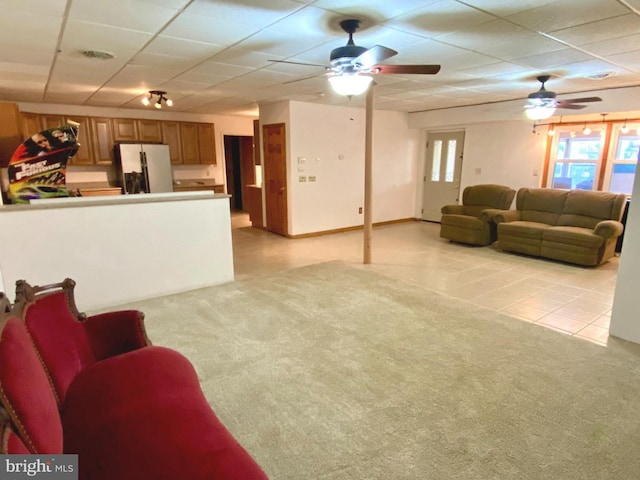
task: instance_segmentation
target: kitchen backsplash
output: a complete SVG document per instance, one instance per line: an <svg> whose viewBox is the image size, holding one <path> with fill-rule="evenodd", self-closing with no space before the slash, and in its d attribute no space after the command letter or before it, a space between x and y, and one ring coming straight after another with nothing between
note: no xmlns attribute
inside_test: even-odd
<svg viewBox="0 0 640 480"><path fill-rule="evenodd" d="M89 167L73 166L67 167L67 183L89 183L94 182L114 184L118 182L114 167L99 167L93 166ZM225 177L220 173L220 169L213 165L173 165L172 168L174 180L198 179L211 180L215 178L221 179Z"/></svg>

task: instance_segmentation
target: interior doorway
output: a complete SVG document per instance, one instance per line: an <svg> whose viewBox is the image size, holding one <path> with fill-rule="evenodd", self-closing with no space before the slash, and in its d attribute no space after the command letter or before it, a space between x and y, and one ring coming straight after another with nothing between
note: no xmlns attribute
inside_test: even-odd
<svg viewBox="0 0 640 480"><path fill-rule="evenodd" d="M423 197L422 219L427 221L440 222L441 218L441 209L443 205L457 204L460 190L460 180L462 168L464 139L464 130L455 132L429 133L427 141Z"/></svg>
<svg viewBox="0 0 640 480"><path fill-rule="evenodd" d="M287 205L286 132L284 123L277 124L263 125L262 135L263 141L263 171L265 194L266 228L271 232L286 236L288 232Z"/></svg>
<svg viewBox="0 0 640 480"><path fill-rule="evenodd" d="M224 135L224 147L227 193L231 195L230 204L232 210L247 211L246 204L246 186L255 184L255 169L253 163L253 137L247 136Z"/></svg>

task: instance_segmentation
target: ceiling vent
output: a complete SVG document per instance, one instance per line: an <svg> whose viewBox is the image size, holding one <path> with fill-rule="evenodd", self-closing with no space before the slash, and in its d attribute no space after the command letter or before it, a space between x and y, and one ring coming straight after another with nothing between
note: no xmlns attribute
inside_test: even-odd
<svg viewBox="0 0 640 480"><path fill-rule="evenodd" d="M86 50L81 52L83 56L87 57L87 58L103 60L109 60L115 58L115 55L107 52L101 51L90 50Z"/></svg>
<svg viewBox="0 0 640 480"><path fill-rule="evenodd" d="M586 75L584 78L592 80L601 80L609 78L615 75L615 72L611 71L607 71L609 72L602 72L589 75Z"/></svg>

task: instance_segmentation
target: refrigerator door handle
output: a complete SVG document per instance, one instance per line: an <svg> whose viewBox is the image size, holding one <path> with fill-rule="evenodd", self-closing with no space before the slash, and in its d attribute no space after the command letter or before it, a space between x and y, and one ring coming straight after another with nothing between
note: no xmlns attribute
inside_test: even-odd
<svg viewBox="0 0 640 480"><path fill-rule="evenodd" d="M150 188L149 185L149 176L147 164L146 152L142 151L141 150L140 155L140 156L142 171L144 179L144 190L143 188L144 193L149 193Z"/></svg>

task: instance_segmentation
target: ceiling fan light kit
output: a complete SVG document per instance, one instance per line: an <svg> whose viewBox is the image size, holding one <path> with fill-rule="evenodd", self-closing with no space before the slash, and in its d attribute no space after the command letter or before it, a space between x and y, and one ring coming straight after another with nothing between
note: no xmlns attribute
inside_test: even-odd
<svg viewBox="0 0 640 480"><path fill-rule="evenodd" d="M528 118L535 121L548 119L554 114L556 109L565 109L578 110L587 107L580 104L601 101L600 97L591 97L560 100L556 99L556 93L545 89L545 83L550 79L550 75L541 75L535 78L542 84L538 91L528 95L528 103L525 107L525 113Z"/></svg>
<svg viewBox="0 0 640 480"><path fill-rule="evenodd" d="M149 93L148 97L143 97L141 102L145 107L153 103L154 107L158 109L162 108L164 102L166 106L170 107L173 106L173 101L166 97L167 92L158 90L152 90L147 93ZM154 102L154 96L157 97Z"/></svg>
<svg viewBox="0 0 640 480"><path fill-rule="evenodd" d="M356 74L341 74L329 76L328 80L336 94L352 97L350 96L356 96L364 93L368 88L373 80L372 76Z"/></svg>
<svg viewBox="0 0 640 480"><path fill-rule="evenodd" d="M386 65L379 63L399 53L391 48L378 45L368 48L356 45L353 39L353 35L360 25L360 20L354 19L347 19L340 22L340 26L349 36L347 44L332 50L329 57L330 65L324 67L329 74L328 80L336 93L350 97L364 93L371 84L373 79L371 75L382 74L435 74L439 72L441 65ZM283 60L269 60L275 62L313 66L324 66L315 64L308 64Z"/></svg>

